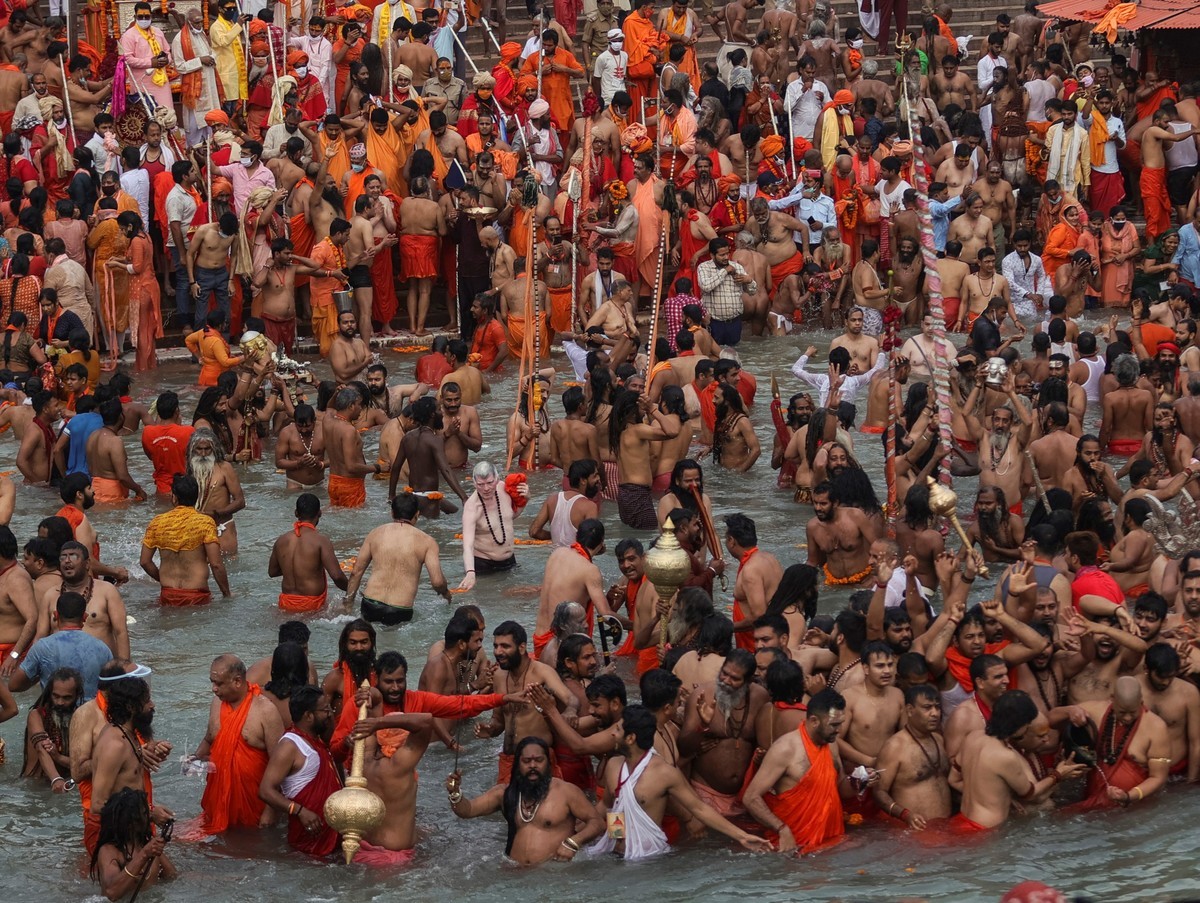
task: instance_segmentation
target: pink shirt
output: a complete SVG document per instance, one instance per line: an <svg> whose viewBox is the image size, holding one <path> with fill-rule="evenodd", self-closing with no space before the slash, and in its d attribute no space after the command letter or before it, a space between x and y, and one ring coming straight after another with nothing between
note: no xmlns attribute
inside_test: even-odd
<svg viewBox="0 0 1200 903"><path fill-rule="evenodd" d="M234 162L216 168L219 173L229 179L232 185L234 211L240 218L243 214L246 202L249 196L256 188L265 187L274 191L277 187L274 175L261 161L252 171L239 162Z"/></svg>

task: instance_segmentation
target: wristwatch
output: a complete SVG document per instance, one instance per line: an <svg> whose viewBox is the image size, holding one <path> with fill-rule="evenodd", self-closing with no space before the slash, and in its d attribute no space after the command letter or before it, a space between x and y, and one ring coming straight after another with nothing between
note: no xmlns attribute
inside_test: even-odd
<svg viewBox="0 0 1200 903"><path fill-rule="evenodd" d="M19 659L20 655L18 651L14 649L9 654L12 659L15 660Z"/></svg>

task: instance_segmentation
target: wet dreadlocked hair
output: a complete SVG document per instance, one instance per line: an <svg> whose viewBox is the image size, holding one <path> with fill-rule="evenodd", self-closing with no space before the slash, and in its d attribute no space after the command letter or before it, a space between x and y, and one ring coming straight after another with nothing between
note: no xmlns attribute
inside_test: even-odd
<svg viewBox="0 0 1200 903"><path fill-rule="evenodd" d="M270 671L270 678L263 689L273 694L277 699L284 700L289 699L294 690L308 684L309 661L302 646L295 642L280 642L273 652Z"/></svg>
<svg viewBox="0 0 1200 903"><path fill-rule="evenodd" d="M870 478L852 455L847 454L851 463L839 474L832 478L830 495L832 500L843 506L859 508L868 514L879 514L882 510Z"/></svg>
<svg viewBox="0 0 1200 903"><path fill-rule="evenodd" d="M587 422L595 425L598 411L601 404L610 404L613 385L612 372L605 367L599 367L589 371L588 380L590 384L592 399L586 415Z"/></svg>
<svg viewBox="0 0 1200 903"><path fill-rule="evenodd" d="M199 421L203 420L208 422L220 443L222 448L217 449L218 453L232 453L234 446L233 436L225 415L217 410L217 406L222 399L228 397L229 393L218 386L212 386L204 390L197 403L192 422L193 427Z"/></svg>
<svg viewBox="0 0 1200 903"><path fill-rule="evenodd" d="M814 410L807 427L808 431L806 435L805 454L809 469L813 467L816 455L820 447L825 429L826 418L830 416L837 416L826 408L821 407Z"/></svg>
<svg viewBox="0 0 1200 903"><path fill-rule="evenodd" d="M99 836L90 863L90 875L93 880L99 880L98 864L101 851L106 845L115 846L127 860L131 859L137 849L147 843L151 836L151 824L148 800L145 792L129 788L124 788L111 795L104 805L100 814Z"/></svg>

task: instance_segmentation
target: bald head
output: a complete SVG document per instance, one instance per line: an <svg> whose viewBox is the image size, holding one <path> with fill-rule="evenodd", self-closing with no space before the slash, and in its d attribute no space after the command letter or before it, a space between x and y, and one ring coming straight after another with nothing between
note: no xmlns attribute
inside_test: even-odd
<svg viewBox="0 0 1200 903"><path fill-rule="evenodd" d="M1139 709L1142 705L1142 686L1138 679L1130 675L1117 678L1113 700L1114 709L1121 710Z"/></svg>
<svg viewBox="0 0 1200 903"><path fill-rule="evenodd" d="M236 677L245 678L247 671L245 664L240 658L232 654L222 654L214 659L212 665L213 669L228 673Z"/></svg>

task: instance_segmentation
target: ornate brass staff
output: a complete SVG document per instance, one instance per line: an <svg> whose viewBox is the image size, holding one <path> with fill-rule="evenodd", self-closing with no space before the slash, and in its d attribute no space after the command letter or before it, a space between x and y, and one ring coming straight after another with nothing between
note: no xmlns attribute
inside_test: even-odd
<svg viewBox="0 0 1200 903"><path fill-rule="evenodd" d="M659 537L645 557L645 575L651 582L660 600L667 600L667 609L660 619L658 648L660 660L667 642L667 631L669 618L674 606L678 590L691 573L691 558L679 544L674 532L675 528L669 516L661 528Z"/></svg>
<svg viewBox="0 0 1200 903"><path fill-rule="evenodd" d="M930 509L937 515L947 518L951 523L963 544L964 552L968 554L973 554L973 547L962 525L957 516L957 494L950 488L937 482L933 477L926 477L930 489L929 502ZM977 569L977 573L984 578L989 577L989 570L981 563Z"/></svg>
<svg viewBox="0 0 1200 903"><path fill-rule="evenodd" d="M367 782L363 775L365 739L358 739L354 743L351 771L344 788L331 795L326 801L324 808L324 821L343 836L342 847L345 860L348 865L360 847L362 836L381 822L385 814L385 808L383 800L367 788ZM364 702L359 708L359 720L366 719L369 702ZM369 684L365 679L359 688L369 689Z"/></svg>

